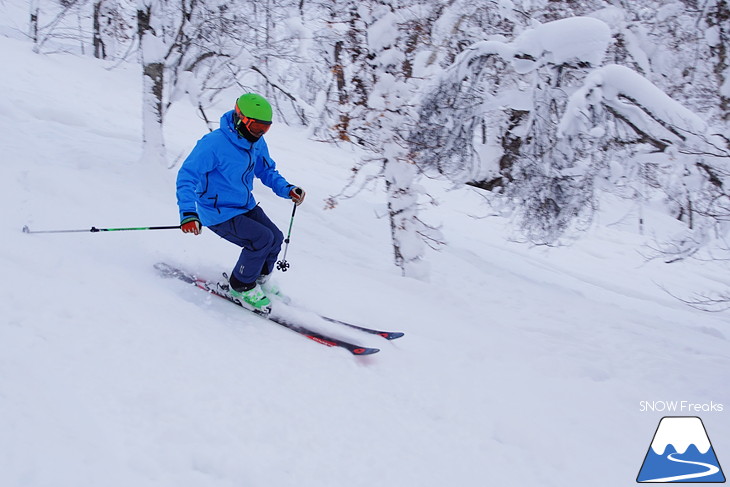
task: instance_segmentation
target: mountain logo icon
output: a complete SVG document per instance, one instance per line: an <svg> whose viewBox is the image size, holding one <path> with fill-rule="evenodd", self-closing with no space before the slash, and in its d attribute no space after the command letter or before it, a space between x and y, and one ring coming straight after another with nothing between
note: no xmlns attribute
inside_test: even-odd
<svg viewBox="0 0 730 487"><path fill-rule="evenodd" d="M699 483L722 483L726 480L702 421L699 417L663 417L660 421L648 450L637 478L637 483L682 483L686 482Z"/></svg>

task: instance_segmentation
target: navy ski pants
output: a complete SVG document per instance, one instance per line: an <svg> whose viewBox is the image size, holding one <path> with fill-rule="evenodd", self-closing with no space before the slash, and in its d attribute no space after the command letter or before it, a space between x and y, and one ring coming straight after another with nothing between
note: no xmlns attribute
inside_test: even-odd
<svg viewBox="0 0 730 487"><path fill-rule="evenodd" d="M221 237L241 247L242 251L231 275L243 283L253 283L262 274L267 274L272 272L278 257L284 237L282 233L259 206L246 213L238 215L224 222L209 227L212 231Z"/></svg>

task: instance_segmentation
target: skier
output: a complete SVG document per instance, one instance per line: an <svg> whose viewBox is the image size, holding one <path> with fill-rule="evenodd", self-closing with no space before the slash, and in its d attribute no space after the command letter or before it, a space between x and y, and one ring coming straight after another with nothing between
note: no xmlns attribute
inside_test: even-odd
<svg viewBox="0 0 730 487"><path fill-rule="evenodd" d="M202 137L182 165L177 176L177 199L183 232L198 235L204 225L221 237L241 247L241 253L230 276L230 291L232 296L255 311L267 313L272 309L268 295L278 294L278 290L269 280L283 242L283 234L258 205L252 193L254 176L258 178L276 194L300 205L305 197L305 191L300 187L290 184L276 169L263 136L272 125L272 108L268 101L259 94L247 93L237 98L234 109L223 114L220 121L220 128Z"/></svg>

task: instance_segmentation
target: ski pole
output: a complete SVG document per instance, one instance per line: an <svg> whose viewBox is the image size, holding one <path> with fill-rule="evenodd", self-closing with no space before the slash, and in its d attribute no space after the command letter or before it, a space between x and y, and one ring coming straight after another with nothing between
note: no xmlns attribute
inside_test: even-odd
<svg viewBox="0 0 730 487"><path fill-rule="evenodd" d="M285 272L289 269L290 265L286 260L286 256L288 249L295 214L297 206L295 202L293 209L289 225L287 236L285 240L285 247L283 257L283 259L277 262L276 267L283 272Z"/></svg>
<svg viewBox="0 0 730 487"><path fill-rule="evenodd" d="M138 227L116 228L97 228L93 226L89 229L54 230L31 230L26 224L22 229L23 233L65 233L88 232L96 233L97 232L124 231L154 230L180 229L180 225L172 226L158 226Z"/></svg>

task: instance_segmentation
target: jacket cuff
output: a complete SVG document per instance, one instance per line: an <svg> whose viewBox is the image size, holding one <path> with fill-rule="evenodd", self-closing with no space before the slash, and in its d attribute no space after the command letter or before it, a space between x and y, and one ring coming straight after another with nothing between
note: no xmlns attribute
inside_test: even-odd
<svg viewBox="0 0 730 487"><path fill-rule="evenodd" d="M181 225L187 223L191 221L200 221L198 216L197 213L193 212L184 212L182 215Z"/></svg>

